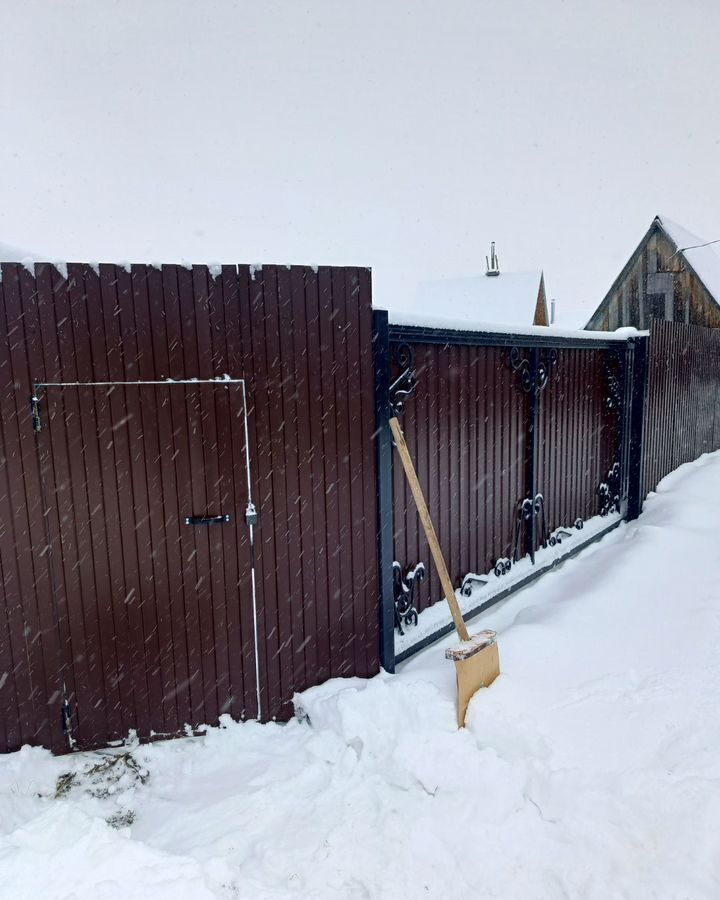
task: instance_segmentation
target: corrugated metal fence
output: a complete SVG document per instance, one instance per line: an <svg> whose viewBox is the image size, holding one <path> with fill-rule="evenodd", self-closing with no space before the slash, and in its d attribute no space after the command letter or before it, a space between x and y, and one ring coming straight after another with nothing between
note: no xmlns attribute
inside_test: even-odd
<svg viewBox="0 0 720 900"><path fill-rule="evenodd" d="M681 323L654 321L651 326L649 346L649 371L645 427L644 470L644 494L654 490L662 478L680 465L695 459L703 453L720 448L720 330Z"/></svg>
<svg viewBox="0 0 720 900"><path fill-rule="evenodd" d="M720 330L654 320L649 338L637 336L624 340L588 336L584 342L562 339L463 332L389 325L389 352L393 359L391 381L402 374L410 350L418 385L403 414L403 427L433 514L451 575L458 587L466 573L491 573L498 561L538 548L542 534L537 531L530 537L522 524L517 550L516 541L520 504L540 494L548 532L570 528L612 508L637 516L644 498L672 469L720 446ZM400 467L395 467L392 497L393 555L403 570L429 558L429 551ZM538 359L547 363L547 380L538 392L535 413L522 376L528 371L520 363L531 356L534 344ZM437 576L431 569L428 579L415 585L415 606L421 611L443 596Z"/></svg>
<svg viewBox="0 0 720 900"><path fill-rule="evenodd" d="M546 366L533 425L531 392L525 379L533 350L532 338L465 334L389 326L390 351L394 359L391 379L399 377L409 348L418 385L401 418L405 435L429 504L450 573L458 587L465 574L492 572L499 560L524 556L531 548L522 522L516 547L521 504L540 495L543 507L533 541L535 550L540 545L543 514L547 531L570 527L603 511L601 487L620 460L625 342L578 341L576 346L553 345L551 339L537 347L539 365ZM401 466L394 466L393 498L394 555L404 569L431 557ZM436 572L430 566L429 577L417 586L416 606L420 611L443 596Z"/></svg>

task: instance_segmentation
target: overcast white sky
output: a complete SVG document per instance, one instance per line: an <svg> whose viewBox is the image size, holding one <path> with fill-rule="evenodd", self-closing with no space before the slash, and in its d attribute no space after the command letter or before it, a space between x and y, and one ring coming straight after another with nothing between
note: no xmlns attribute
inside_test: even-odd
<svg viewBox="0 0 720 900"><path fill-rule="evenodd" d="M342 263L372 266L376 304L408 305L420 279L482 272L488 242L496 239L502 269L543 268L562 323L574 324L600 300L657 211L709 239L720 238L720 4L717 0L566 2L551 0L476 2L373 2L221 2L217 0L69 0L0 0L0 240L55 258L86 260Z"/></svg>

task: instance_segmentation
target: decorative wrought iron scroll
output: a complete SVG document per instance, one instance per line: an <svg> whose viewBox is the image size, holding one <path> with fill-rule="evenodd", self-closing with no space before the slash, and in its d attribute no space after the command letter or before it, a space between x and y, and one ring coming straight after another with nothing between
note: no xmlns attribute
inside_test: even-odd
<svg viewBox="0 0 720 900"><path fill-rule="evenodd" d="M413 395L417 386L417 376L414 366L414 357L411 347L406 343L400 343L396 349L396 360L402 371L389 387L388 394L390 407L394 415L398 416L404 413L406 400Z"/></svg>
<svg viewBox="0 0 720 900"><path fill-rule="evenodd" d="M474 586L484 587L488 583L488 579L486 577L472 573L467 573L462 580L460 590L463 595L467 597L472 596Z"/></svg>
<svg viewBox="0 0 720 900"><path fill-rule="evenodd" d="M417 584L425 578L425 565L421 562L410 568L403 574L401 564L397 561L393 561L393 580L395 611L395 626L401 635L405 633L402 626L418 625L418 613L415 607L415 590Z"/></svg>
<svg viewBox="0 0 720 900"><path fill-rule="evenodd" d="M571 536L571 532L564 528L558 528L551 535L547 529L547 524L544 498L542 494L536 494L534 498L525 498L519 502L517 509L515 534L512 553L510 557L500 557L495 564L494 573L498 577L509 573L512 567L519 559L521 536L523 529L533 519L537 520L538 528L537 533L542 547L555 546ZM583 519L575 519L574 526L577 530L581 530L583 526Z"/></svg>
<svg viewBox="0 0 720 900"><path fill-rule="evenodd" d="M622 406L623 396L622 364L620 354L610 350L606 355L604 361L604 368L607 385L607 394L605 402L608 409L618 409Z"/></svg>
<svg viewBox="0 0 720 900"><path fill-rule="evenodd" d="M613 464L607 474L606 481L600 483L597 489L600 506L600 516L606 516L613 511L619 511L621 507L620 495L621 491L621 476L620 463L616 461Z"/></svg>
<svg viewBox="0 0 720 900"><path fill-rule="evenodd" d="M530 393L533 389L537 392L541 392L546 386L549 380L552 370L557 363L558 354L556 348L540 348L537 352L537 361L533 378L532 351L528 355L523 356L520 347L511 347L509 355L509 362L512 369L518 374L523 391Z"/></svg>
<svg viewBox="0 0 720 900"><path fill-rule="evenodd" d="M534 501L529 498L525 498L518 503L516 513L516 525L512 553L510 557L502 557L497 560L494 567L494 572L497 577L508 574L511 569L513 564L519 560L519 555L523 525L528 523L534 517Z"/></svg>

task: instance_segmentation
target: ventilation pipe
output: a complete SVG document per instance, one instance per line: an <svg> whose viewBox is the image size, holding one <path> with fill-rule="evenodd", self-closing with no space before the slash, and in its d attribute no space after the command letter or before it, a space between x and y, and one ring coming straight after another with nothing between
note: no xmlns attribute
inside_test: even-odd
<svg viewBox="0 0 720 900"><path fill-rule="evenodd" d="M495 249L495 243L494 240L491 244L490 258L486 257L486 276L497 276L500 274L498 257L496 256Z"/></svg>

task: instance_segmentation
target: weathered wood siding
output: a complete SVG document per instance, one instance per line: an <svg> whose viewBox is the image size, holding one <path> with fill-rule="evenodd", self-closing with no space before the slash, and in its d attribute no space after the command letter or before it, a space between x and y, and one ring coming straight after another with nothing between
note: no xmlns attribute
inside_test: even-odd
<svg viewBox="0 0 720 900"><path fill-rule="evenodd" d="M654 224L586 326L588 330L614 330L619 327L631 326L642 329L649 328L651 322L662 320L715 328L720 328L720 308L702 283L688 267L683 257L658 225Z"/></svg>

